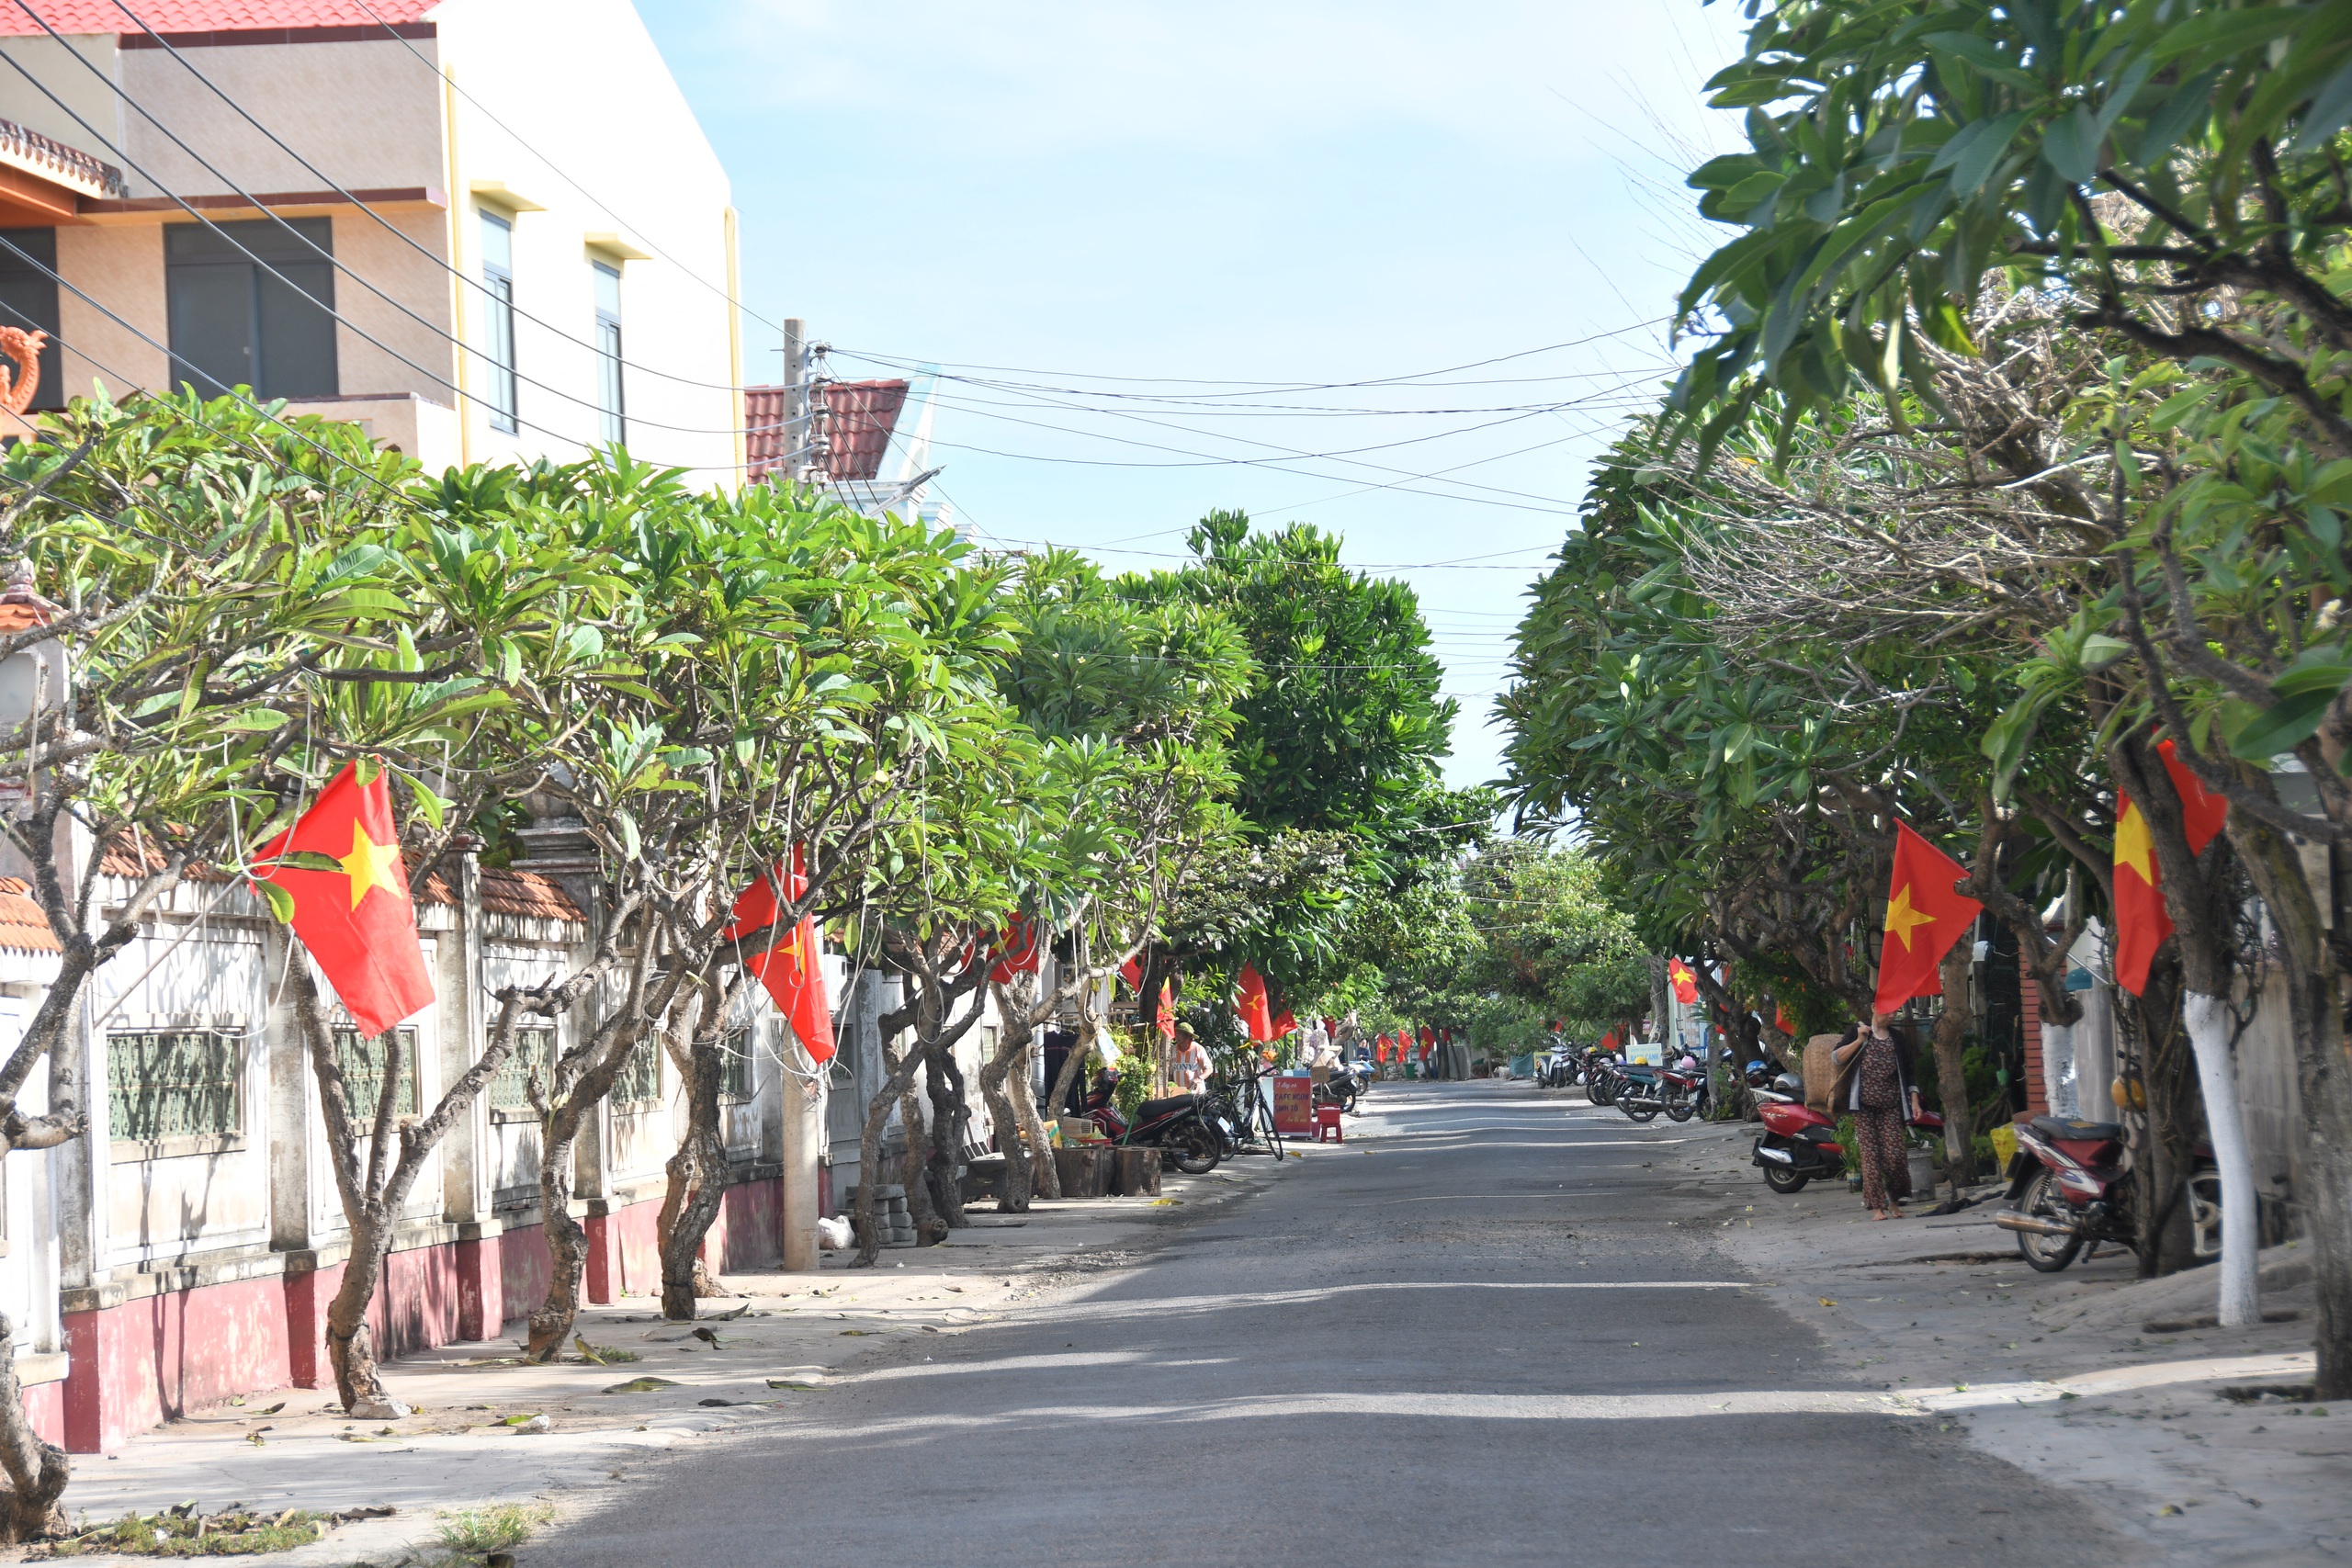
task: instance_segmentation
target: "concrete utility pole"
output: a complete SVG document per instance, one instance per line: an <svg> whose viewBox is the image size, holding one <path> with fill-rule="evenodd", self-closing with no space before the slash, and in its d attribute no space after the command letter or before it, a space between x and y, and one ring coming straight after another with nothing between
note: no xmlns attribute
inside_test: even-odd
<svg viewBox="0 0 2352 1568"><path fill-rule="evenodd" d="M785 396L784 445L786 456L784 467L787 481L797 486L805 474L808 430L805 355L806 330L804 319L787 317L784 323L784 381Z"/></svg>

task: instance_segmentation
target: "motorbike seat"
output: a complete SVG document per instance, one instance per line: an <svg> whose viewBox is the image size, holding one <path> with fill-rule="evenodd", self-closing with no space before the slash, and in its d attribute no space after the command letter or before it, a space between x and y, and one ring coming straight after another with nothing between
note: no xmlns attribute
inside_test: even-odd
<svg viewBox="0 0 2352 1568"><path fill-rule="evenodd" d="M1182 1095L1157 1100L1148 1100L1138 1108L1137 1123L1152 1122L1177 1111L1196 1106L1197 1097L1193 1095Z"/></svg>
<svg viewBox="0 0 2352 1568"><path fill-rule="evenodd" d="M2049 1115L2034 1117L2029 1124L2037 1134L2052 1140L2079 1143L2121 1141L2124 1130L2116 1122L2097 1122Z"/></svg>

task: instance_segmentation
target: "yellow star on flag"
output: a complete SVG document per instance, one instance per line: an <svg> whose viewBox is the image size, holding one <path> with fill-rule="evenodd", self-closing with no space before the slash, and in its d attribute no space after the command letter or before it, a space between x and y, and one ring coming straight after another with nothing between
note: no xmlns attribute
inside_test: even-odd
<svg viewBox="0 0 2352 1568"><path fill-rule="evenodd" d="M405 901L407 894L398 843L378 845L368 837L363 825L354 820L352 851L338 862L351 881L351 905L356 909L371 887L383 887L391 895Z"/></svg>
<svg viewBox="0 0 2352 1568"><path fill-rule="evenodd" d="M2153 860L2153 842L2148 824L2134 803L2127 800L2116 829L2114 863L2118 868L2128 867L2136 873L2143 882L2153 887L2156 881Z"/></svg>
<svg viewBox="0 0 2352 1568"><path fill-rule="evenodd" d="M1884 927L1885 931L1898 937L1907 953L1914 947L1913 933L1919 926L1935 922L1939 917L1913 908L1911 902L1911 885L1905 884L1889 903Z"/></svg>

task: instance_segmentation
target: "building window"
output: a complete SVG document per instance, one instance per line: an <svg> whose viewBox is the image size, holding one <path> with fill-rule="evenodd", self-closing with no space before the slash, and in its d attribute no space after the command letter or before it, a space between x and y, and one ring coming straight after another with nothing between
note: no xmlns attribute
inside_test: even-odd
<svg viewBox="0 0 2352 1568"><path fill-rule="evenodd" d="M483 279L487 303L484 355L488 370L486 394L481 400L489 406L492 428L510 434L518 430L515 344L511 222L486 210L481 212Z"/></svg>
<svg viewBox="0 0 2352 1568"><path fill-rule="evenodd" d="M514 1037L514 1050L493 1076L490 1088L490 1107L494 1111L530 1111L527 1084L535 1067L541 1075L543 1085L551 1081L555 1043L554 1030L542 1026L517 1028Z"/></svg>
<svg viewBox="0 0 2352 1568"><path fill-rule="evenodd" d="M357 1121L371 1125L379 1104L385 1076L385 1055L381 1037L362 1036L354 1026L335 1030L336 1056L344 1077L349 1113ZM401 1071L395 1112L403 1115L416 1115L418 1106L416 1075L418 1035L413 1028L398 1029Z"/></svg>
<svg viewBox="0 0 2352 1568"><path fill-rule="evenodd" d="M598 355L598 401L601 440L607 445L624 445L626 437L620 299L621 274L618 268L604 262L592 263L595 294L595 339Z"/></svg>
<svg viewBox="0 0 2352 1568"><path fill-rule="evenodd" d="M718 1096L723 1102L742 1102L752 1097L752 1051L753 1036L748 1027L727 1032L719 1039L720 1061Z"/></svg>
<svg viewBox="0 0 2352 1568"><path fill-rule="evenodd" d="M165 228L167 302L172 385L191 387L207 399L245 384L262 400L335 396L338 387L332 262L319 253L331 252L332 224L328 219L300 219L284 224L266 219L217 225L173 224Z"/></svg>
<svg viewBox="0 0 2352 1568"><path fill-rule="evenodd" d="M44 332L50 335L39 356L39 385L29 408L36 411L63 409L67 400L62 365L54 229L0 230L0 325ZM13 387L18 371L12 365L6 369Z"/></svg>
<svg viewBox="0 0 2352 1568"><path fill-rule="evenodd" d="M113 1140L149 1143L182 1137L231 1137L242 1133L243 1032L199 1029L110 1031L107 1041L110 1134Z"/></svg>
<svg viewBox="0 0 2352 1568"><path fill-rule="evenodd" d="M625 1105L641 1105L657 1101L661 1096L661 1055L658 1042L647 1038L633 1048L616 1082L611 1094L616 1103Z"/></svg>

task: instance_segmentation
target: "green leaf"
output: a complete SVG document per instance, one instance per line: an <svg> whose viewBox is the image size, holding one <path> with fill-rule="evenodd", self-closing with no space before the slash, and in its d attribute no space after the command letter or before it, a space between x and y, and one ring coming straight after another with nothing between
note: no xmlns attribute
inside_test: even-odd
<svg viewBox="0 0 2352 1568"><path fill-rule="evenodd" d="M2314 691L2285 698L2260 713L2229 739L2233 754L2249 761L2265 761L2276 755L2289 751L2315 732L2335 698L2333 691Z"/></svg>
<svg viewBox="0 0 2352 1568"><path fill-rule="evenodd" d="M2080 103L2044 130L2041 154L2060 177L2072 186L2088 185L2098 175L2098 154L2103 138L2098 122L2087 106Z"/></svg>
<svg viewBox="0 0 2352 1568"><path fill-rule="evenodd" d="M2315 152L2352 119L2352 60L2348 62L2315 93L2302 117L2301 127L2290 150L2301 154Z"/></svg>
<svg viewBox="0 0 2352 1568"><path fill-rule="evenodd" d="M1991 119L1973 121L1945 144L1930 165L1930 172L1951 169L1950 186L1955 196L1964 200L1979 190L2006 152L2027 117L2025 110L2014 110Z"/></svg>
<svg viewBox="0 0 2352 1568"><path fill-rule="evenodd" d="M290 892L270 880L257 879L252 884L262 895L268 906L272 916L282 925L290 926L295 915L295 901Z"/></svg>
<svg viewBox="0 0 2352 1568"><path fill-rule="evenodd" d="M266 731L280 728L288 721L289 716L278 710L264 707L254 707L220 720L220 728L233 732Z"/></svg>

